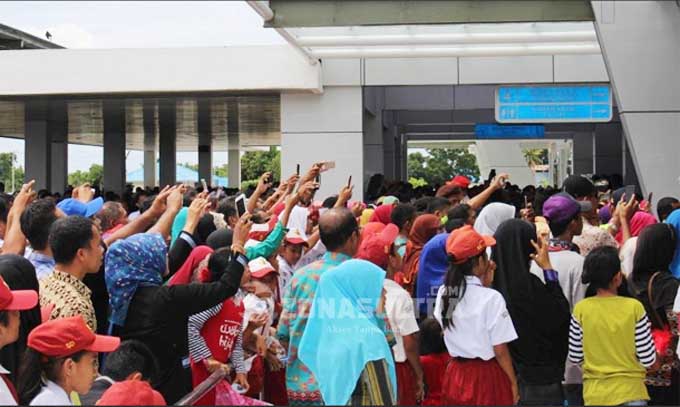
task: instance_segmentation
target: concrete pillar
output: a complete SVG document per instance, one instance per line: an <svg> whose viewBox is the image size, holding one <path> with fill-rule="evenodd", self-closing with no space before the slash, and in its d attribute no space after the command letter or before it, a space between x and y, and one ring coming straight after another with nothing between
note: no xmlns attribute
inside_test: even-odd
<svg viewBox="0 0 680 407"><path fill-rule="evenodd" d="M643 193L653 192L656 199L666 196L678 196L678 178L680 174L680 161L676 157L680 147L678 132L680 125L680 82L677 77L680 64L680 48L677 43L680 36L680 7L674 1L591 1L595 19L595 27L609 77L614 89L621 120Z"/></svg>
<svg viewBox="0 0 680 407"><path fill-rule="evenodd" d="M159 143L160 165L160 186L173 185L176 181L176 103L174 99L164 100L159 102Z"/></svg>
<svg viewBox="0 0 680 407"><path fill-rule="evenodd" d="M51 166L50 172L51 178L50 189L54 192L63 192L67 186L68 180L68 119L67 104L65 100L55 100L50 103L49 122L48 127L51 140L51 158L50 162Z"/></svg>
<svg viewBox="0 0 680 407"><path fill-rule="evenodd" d="M240 188L241 178L240 147L239 122L239 116L238 101L229 101L227 104L227 126L228 148L228 186L231 188Z"/></svg>
<svg viewBox="0 0 680 407"><path fill-rule="evenodd" d="M207 184L210 186L212 185L212 134L211 107L211 103L210 99L199 99L197 104L198 106L198 122L197 126L198 132L198 153L199 179L205 179Z"/></svg>
<svg viewBox="0 0 680 407"><path fill-rule="evenodd" d="M157 184L156 179L157 169L156 158L156 124L155 120L156 104L156 100L145 100L143 106L143 120L144 142L144 159L143 163L144 173L144 186L154 187Z"/></svg>
<svg viewBox="0 0 680 407"><path fill-rule="evenodd" d="M593 167L594 161L594 132L590 133L575 133L573 136L573 168L574 174L591 174L595 172Z"/></svg>
<svg viewBox="0 0 680 407"><path fill-rule="evenodd" d="M361 86L327 86L322 94L281 94L282 175L294 173L297 164L301 165L302 171L306 171L314 162L331 160L336 162L336 168L321 175L321 187L317 194L317 198L324 198L338 193L351 174L353 185L364 186L363 129L363 114L362 91ZM355 187L354 199L363 199L363 188Z"/></svg>
<svg viewBox="0 0 680 407"><path fill-rule="evenodd" d="M104 147L103 162L104 171L103 188L106 191L112 191L118 194L122 194L125 186L126 166L125 167L126 149L126 122L124 101L119 99L106 99L102 101L103 133L103 149Z"/></svg>
<svg viewBox="0 0 680 407"><path fill-rule="evenodd" d="M35 180L34 190L48 189L51 185L50 163L51 159L51 142L48 130L48 115L49 105L47 100L30 100L25 103L25 181Z"/></svg>
<svg viewBox="0 0 680 407"><path fill-rule="evenodd" d="M371 176L378 173L385 174L384 152L383 115L385 93L383 87L363 87L364 97L363 123L364 179L367 183Z"/></svg>

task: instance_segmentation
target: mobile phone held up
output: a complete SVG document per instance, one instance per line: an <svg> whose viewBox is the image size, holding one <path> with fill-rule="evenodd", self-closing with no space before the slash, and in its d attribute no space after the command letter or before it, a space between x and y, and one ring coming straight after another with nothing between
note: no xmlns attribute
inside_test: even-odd
<svg viewBox="0 0 680 407"><path fill-rule="evenodd" d="M235 204L237 215L240 219L246 212L246 208L245 195L243 194L239 194L235 199Z"/></svg>
<svg viewBox="0 0 680 407"><path fill-rule="evenodd" d="M208 187L205 179L203 178L201 178L201 182L203 189L204 192L207 192L208 191Z"/></svg>

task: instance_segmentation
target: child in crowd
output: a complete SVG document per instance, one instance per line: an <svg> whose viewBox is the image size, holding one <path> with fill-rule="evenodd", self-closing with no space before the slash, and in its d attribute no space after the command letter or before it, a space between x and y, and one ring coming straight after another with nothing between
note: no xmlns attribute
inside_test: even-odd
<svg viewBox="0 0 680 407"><path fill-rule="evenodd" d="M27 349L19 372L18 387L19 397L21 405L72 405L69 395L72 391L84 396L88 393L96 375L97 352L111 352L117 349L120 343L120 338L94 334L86 324L81 315L45 322L34 329L28 336Z"/></svg>
<svg viewBox="0 0 680 407"><path fill-rule="evenodd" d="M20 320L20 311L24 310L28 310L35 307L38 302L38 295L36 291L30 290L17 290L11 291L3 279L0 277L0 348L10 344L18 340L19 336ZM14 385L7 376L10 373L0 365L0 405L15 405L19 402Z"/></svg>
<svg viewBox="0 0 680 407"><path fill-rule="evenodd" d="M420 361L424 374L426 389L426 395L421 405L435 406L442 405L442 383L445 375L446 367L450 357L443 339L442 330L436 319L428 318L421 322L420 327Z"/></svg>
<svg viewBox="0 0 680 407"><path fill-rule="evenodd" d="M569 360L575 363L583 363L583 373L584 385L583 394L585 405L646 405L649 397L645 382L646 369L655 364L656 353L651 334L651 326L642 304L635 299L618 296L617 291L623 280L617 249L610 247L603 247L592 250L585 260L582 281L596 291L596 296L584 299L575 305L571 322L569 344Z"/></svg>
<svg viewBox="0 0 680 407"><path fill-rule="evenodd" d="M490 288L494 277L495 263L487 258L486 249L496 244L493 237L480 235L470 225L452 231L447 241L446 249L451 258L451 264L436 299L434 316L443 328L445 343L451 358L447 366L442 387L442 403L448 405L513 405L519 400L518 385L507 344L518 337L506 307L505 300L499 292Z"/></svg>

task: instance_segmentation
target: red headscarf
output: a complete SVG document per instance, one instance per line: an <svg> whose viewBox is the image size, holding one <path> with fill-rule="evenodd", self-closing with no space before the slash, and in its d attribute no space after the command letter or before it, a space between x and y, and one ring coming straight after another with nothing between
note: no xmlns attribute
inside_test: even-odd
<svg viewBox="0 0 680 407"><path fill-rule="evenodd" d="M409 239L406 246L406 253L404 258L403 273L403 280L402 284L412 295L416 279L419 266L419 261L420 255L425 244L433 237L437 234L441 227L441 221L439 217L431 214L426 214L416 218L411 231L409 235Z"/></svg>
<svg viewBox="0 0 680 407"><path fill-rule="evenodd" d="M205 261L210 254L214 253L214 250L208 246L197 246L192 251L188 258L176 273L171 278L168 283L169 286L176 285L189 284L196 281L204 282L209 280L209 273L207 261Z"/></svg>
<svg viewBox="0 0 680 407"><path fill-rule="evenodd" d="M383 204L383 205L377 207L371 217L369 222L379 222L385 225L389 224L391 221L391 214L394 208L394 206L390 204L388 205Z"/></svg>
<svg viewBox="0 0 680 407"><path fill-rule="evenodd" d="M649 213L644 211L637 211L631 219L630 224L630 229L631 237L637 237L642 231L645 227L654 224L658 223L655 217ZM619 231L616 236L617 242L622 243L623 235L621 231Z"/></svg>

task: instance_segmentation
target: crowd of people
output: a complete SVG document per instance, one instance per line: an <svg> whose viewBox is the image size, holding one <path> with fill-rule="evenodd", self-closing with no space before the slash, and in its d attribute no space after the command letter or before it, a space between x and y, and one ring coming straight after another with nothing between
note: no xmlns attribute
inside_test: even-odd
<svg viewBox="0 0 680 407"><path fill-rule="evenodd" d="M659 200L654 211L651 195L643 198L637 188L594 177L570 175L560 187L513 186L508 174L491 174L476 185L460 174L443 185L414 188L404 182L387 182L380 174L369 179L364 201L353 200L354 185L338 186L338 195L317 198L319 174L333 167L321 162L276 184L267 172L246 192L181 185L131 190L118 197L83 184L58 195L34 190L32 180L13 195L0 195L0 405L173 405L220 372L217 383L196 396L195 405L680 405L680 362L677 355L680 271L680 201L670 196Z"/></svg>

